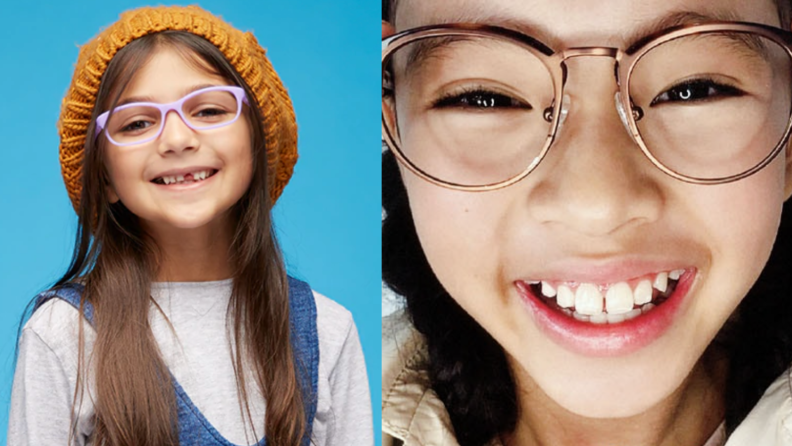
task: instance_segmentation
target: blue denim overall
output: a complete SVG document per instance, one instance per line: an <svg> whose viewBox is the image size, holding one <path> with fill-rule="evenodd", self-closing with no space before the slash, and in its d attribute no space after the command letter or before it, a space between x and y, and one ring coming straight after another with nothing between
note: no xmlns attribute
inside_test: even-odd
<svg viewBox="0 0 792 446"><path fill-rule="evenodd" d="M316 411L316 401L318 377L319 351L316 321L316 307L311 288L304 282L288 277L289 289L291 333L293 350L295 355L298 374L302 378L301 382L306 409L307 430L301 444L305 446L310 445L310 430ZM223 437L209 422L194 404L179 383L172 377L176 394L179 426L179 440L181 446L236 446ZM41 293L36 299L34 311L51 298L60 298L79 309L83 286L78 284L66 284L57 289ZM93 325L93 308L87 301L84 307L84 317ZM266 437L257 442L257 446L266 446Z"/></svg>

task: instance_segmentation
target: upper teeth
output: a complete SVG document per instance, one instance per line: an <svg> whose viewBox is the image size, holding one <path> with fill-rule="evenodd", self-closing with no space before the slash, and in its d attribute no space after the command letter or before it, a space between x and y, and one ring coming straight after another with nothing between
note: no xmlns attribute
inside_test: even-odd
<svg viewBox="0 0 792 446"><path fill-rule="evenodd" d="M680 269L675 271L658 273L652 278L644 278L637 282L634 289L626 282L619 282L605 286L589 283L580 283L574 291L571 286L565 283L554 285L545 281L541 281L541 293L546 297L551 298L555 297L557 303L560 307L569 309L580 315L587 316L596 316L602 313L613 315L627 314L633 312L636 306L640 307L651 302L654 288L663 293L668 290L669 280L677 280L684 274L684 270Z"/></svg>
<svg viewBox="0 0 792 446"><path fill-rule="evenodd" d="M161 177L164 184L182 183L185 181L184 177L191 174L187 174L185 175L181 175L165 176ZM204 180L211 172L211 170L203 170L191 173L193 181Z"/></svg>

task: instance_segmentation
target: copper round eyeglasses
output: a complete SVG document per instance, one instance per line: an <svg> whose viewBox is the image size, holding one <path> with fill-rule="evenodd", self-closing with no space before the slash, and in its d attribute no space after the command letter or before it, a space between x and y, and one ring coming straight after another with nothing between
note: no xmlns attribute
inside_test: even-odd
<svg viewBox="0 0 792 446"><path fill-rule="evenodd" d="M567 79L567 60L578 57L613 57L617 90L613 98L622 123L643 154L662 172L681 181L696 184L723 184L746 178L768 165L786 145L792 126L792 33L766 25L740 22L713 22L672 27L644 37L626 49L607 47L576 47L555 51L538 40L515 30L479 24L446 24L410 29L382 40L382 138L400 162L416 175L434 184L455 190L484 191L506 187L522 180L535 169L549 151L570 108L564 92Z"/></svg>

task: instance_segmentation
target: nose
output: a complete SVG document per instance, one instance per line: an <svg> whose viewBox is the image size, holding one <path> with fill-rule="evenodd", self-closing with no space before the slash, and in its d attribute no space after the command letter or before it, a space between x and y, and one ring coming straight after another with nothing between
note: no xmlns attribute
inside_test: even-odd
<svg viewBox="0 0 792 446"><path fill-rule="evenodd" d="M186 124L178 113L174 110L170 110L163 118L162 129L158 139L158 149L161 154L174 153L180 153L186 150L197 150L199 143L196 132Z"/></svg>
<svg viewBox="0 0 792 446"><path fill-rule="evenodd" d="M599 237L658 220L662 206L661 173L656 172L625 130L613 100L617 88L613 78L613 60L599 58L581 63L576 59L569 63L579 65L569 70L571 74L566 90L570 98L570 108L563 127L546 157L533 173L533 183L528 199L531 216L537 221L591 237Z"/></svg>

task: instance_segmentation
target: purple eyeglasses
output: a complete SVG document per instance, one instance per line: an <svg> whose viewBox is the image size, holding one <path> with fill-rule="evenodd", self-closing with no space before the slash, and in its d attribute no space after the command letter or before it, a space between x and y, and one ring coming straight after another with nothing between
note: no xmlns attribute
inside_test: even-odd
<svg viewBox="0 0 792 446"><path fill-rule="evenodd" d="M200 131L222 127L231 124L237 120L241 112L243 102L249 103L243 88L236 86L215 86L197 90L174 102L163 104L147 102L138 102L121 105L110 111L106 111L97 117L95 137L104 131L108 139L117 146L125 146L141 144L155 140L162 133L166 114L172 110L177 112L185 124L193 130Z"/></svg>

